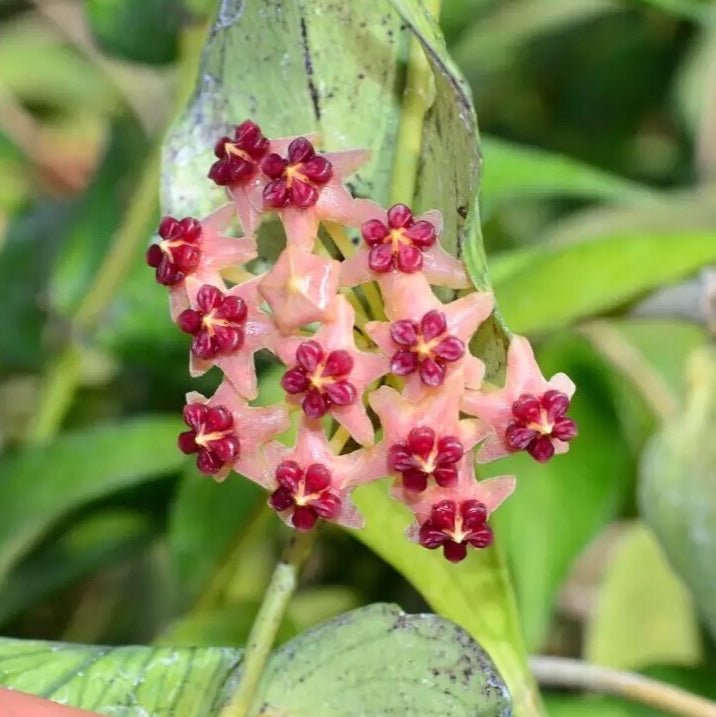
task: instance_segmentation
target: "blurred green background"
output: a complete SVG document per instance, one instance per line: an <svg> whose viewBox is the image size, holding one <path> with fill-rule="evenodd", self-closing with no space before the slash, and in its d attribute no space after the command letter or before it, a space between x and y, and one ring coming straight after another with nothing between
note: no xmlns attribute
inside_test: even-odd
<svg viewBox="0 0 716 717"><path fill-rule="evenodd" d="M209 0L0 0L0 516L0 629L4 635L105 643L242 644L285 535L257 488L231 481L220 487L200 477L174 446L186 390L212 391L216 375L191 382L186 373L187 342L168 320L165 294L144 264L143 251L158 219L158 148L166 128L189 94L214 3ZM638 486L642 452L664 421L673 421L686 404L688 357L708 344L716 322L714 276L707 267L716 260L716 10L710 2L662 0L444 0L441 20L450 50L471 85L483 140L485 166L481 205L484 235L498 303L510 328L534 339L546 374L564 369L579 385L573 409L582 431L570 454L542 468L521 455L494 467L520 476L520 490L494 519L510 562L529 650L575 656L622 668L647 671L716 697L714 646L690 593L680 582L639 515ZM323 619L371 601L395 601L411 612L426 606L404 579L347 533L327 528L282 627L282 640ZM555 696L549 703L552 714L656 714L617 702ZM658 532L662 516L644 491L645 512ZM711 463L711 494L692 493L695 501L716 503L716 474ZM716 584L695 591L696 601L716 603ZM266 364L261 371L265 388L276 384L277 369Z"/></svg>

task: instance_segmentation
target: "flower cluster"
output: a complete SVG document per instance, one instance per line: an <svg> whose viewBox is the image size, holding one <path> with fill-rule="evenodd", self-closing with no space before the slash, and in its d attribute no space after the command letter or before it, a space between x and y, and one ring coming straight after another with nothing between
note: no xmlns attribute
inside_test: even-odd
<svg viewBox="0 0 716 717"><path fill-rule="evenodd" d="M190 337L190 374L197 377L217 365L224 379L210 399L190 392L183 416L188 428L178 438L179 449L195 456L199 470L221 482L232 470L266 488L269 506L289 525L304 532L321 520L359 528L364 520L350 499L354 488L389 475L394 479L392 494L412 511L416 520L407 535L429 550L441 547L447 560L459 562L470 547L484 548L493 542L488 517L514 489L513 476L476 481L475 465L522 449L541 462L567 450L577 426L566 415L575 386L563 373L544 380L526 338L514 337L508 351L505 383L501 389L484 384L484 363L470 352L470 339L494 309L490 293L471 290L448 304L438 299L432 288L472 289L463 264L441 248L442 219L438 210L418 216L401 203L385 209L371 201L352 197L343 181L368 158L364 150L317 154L312 136L269 140L255 123L246 121L218 141L208 177L225 190L229 201L205 219L164 217L146 258L159 283L169 287L172 320ZM253 276L243 267L257 256L255 235L264 214L276 213L285 230L286 246L270 270ZM278 405L260 408L250 406L258 393L253 354L265 348L286 366L281 383L286 399ZM370 316L352 288L376 281L380 316ZM341 262L316 248L320 223L326 223L344 256ZM292 411L300 414L295 446L287 448L276 437L288 428ZM360 234L360 245L354 252L345 228ZM227 234L237 217L244 235L238 238ZM231 286L226 276L245 278ZM326 432L333 425L336 433L330 442Z"/></svg>

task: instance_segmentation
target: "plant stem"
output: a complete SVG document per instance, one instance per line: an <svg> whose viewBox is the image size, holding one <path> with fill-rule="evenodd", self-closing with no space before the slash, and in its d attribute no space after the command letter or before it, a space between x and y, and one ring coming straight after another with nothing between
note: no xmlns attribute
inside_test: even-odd
<svg viewBox="0 0 716 717"><path fill-rule="evenodd" d="M307 533L294 533L281 559L277 565L250 633L244 653L241 677L238 688L227 705L221 710L220 717L248 717L260 680L277 632L288 604L297 584L300 568L308 555L315 539L315 530Z"/></svg>
<svg viewBox="0 0 716 717"><path fill-rule="evenodd" d="M540 685L576 689L615 695L684 717L716 717L716 703L668 684L636 674L590 664L575 659L544 656L532 657L530 663Z"/></svg>
<svg viewBox="0 0 716 717"><path fill-rule="evenodd" d="M422 150L423 127L425 114L434 101L434 78L427 58L421 44L417 38L413 37L410 42L406 82L403 96L400 121L396 142L390 192L390 204L401 203L411 204L414 196L419 163ZM441 0L423 0L424 7L434 18L439 18Z"/></svg>

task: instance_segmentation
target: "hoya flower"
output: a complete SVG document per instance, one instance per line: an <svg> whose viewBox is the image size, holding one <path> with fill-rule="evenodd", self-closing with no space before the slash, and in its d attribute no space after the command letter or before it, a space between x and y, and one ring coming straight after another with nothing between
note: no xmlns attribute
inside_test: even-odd
<svg viewBox="0 0 716 717"><path fill-rule="evenodd" d="M334 300L335 315L333 321L324 323L311 339L300 337L287 337L276 341L276 352L281 360L289 367L282 379L282 385L291 400L299 402L305 415L310 419L317 419L329 413L349 432L358 443L365 445L373 442L373 428L362 400L362 395L368 386L388 371L387 360L382 356L357 350L355 345L353 329L356 312L344 296L337 296Z"/></svg>
<svg viewBox="0 0 716 717"><path fill-rule="evenodd" d="M335 260L318 256L289 245L281 254L275 264L263 277L259 284L259 292L271 308L273 319L280 332L289 333L305 325L318 321L328 321L333 318L335 297L338 289L340 270L340 263Z"/></svg>
<svg viewBox="0 0 716 717"><path fill-rule="evenodd" d="M369 396L369 403L380 419L384 434L383 440L380 445L385 455L387 473L400 476L395 496L409 504L430 485L436 484L442 487L450 487L457 484L460 466L465 455L485 433L477 420L459 418L459 406L465 380L459 371L451 374L439 391L430 392L414 404L409 402L393 389L385 386L378 389Z"/></svg>
<svg viewBox="0 0 716 717"><path fill-rule="evenodd" d="M259 310L258 286L260 276L225 291L211 285L203 285L197 293L193 308L184 310L177 318L179 328L193 337L190 352L190 375L194 377L201 376L214 365L219 367L240 394L250 401L257 397L257 380L254 365L254 354L261 349L273 347L275 331L269 317Z"/></svg>
<svg viewBox="0 0 716 717"><path fill-rule="evenodd" d="M447 489L436 487L428 488L411 507L416 516L416 524L408 529L408 537L431 550L442 548L445 558L454 563L462 561L466 556L469 547L480 549L488 547L493 543L493 533L488 523L489 516L515 489L515 479L511 476L503 476L478 482L474 478L474 456L471 452L464 461L457 484Z"/></svg>
<svg viewBox="0 0 716 717"><path fill-rule="evenodd" d="M386 311L392 322L369 322L365 328L370 337L390 360L391 372L397 375L409 377L406 391L409 398L416 396L423 387L436 387L443 383L448 372L458 369L464 370L466 386L478 389L484 374L484 363L469 353L468 343L480 324L488 318L493 308L492 294L485 292L474 292L445 305L434 295L424 275L416 274L393 283L386 299Z"/></svg>
<svg viewBox="0 0 716 717"><path fill-rule="evenodd" d="M197 466L201 472L212 476L218 481L223 481L232 468L242 475L244 462L251 466L252 458L260 447L266 444L289 427L290 421L286 410L280 407L260 408L249 407L228 380L224 380L212 397L208 399L196 392L187 393L183 416L189 429L178 436L179 449L186 454L197 454Z"/></svg>
<svg viewBox="0 0 716 717"><path fill-rule="evenodd" d="M354 255L343 263L341 281L344 286L353 286L373 280L381 280L381 286L392 279L395 275L410 274L421 271L431 284L453 288L465 288L470 286L470 281L461 262L442 249L439 243L439 236L442 230L442 214L434 210L416 218L409 207L403 204L396 204L387 211L373 204L375 212L368 214L369 218L360 225L363 242Z"/></svg>
<svg viewBox="0 0 716 717"><path fill-rule="evenodd" d="M233 265L245 263L257 256L255 240L250 237L236 238L223 235L235 216L233 204L224 205L201 221L189 217L179 220L169 216L163 219L158 230L160 241L149 246L146 255L147 264L155 269L157 281L169 287L172 318L175 320L180 311L188 307L200 287L205 284L223 285L219 271Z"/></svg>
<svg viewBox="0 0 716 717"><path fill-rule="evenodd" d="M229 186L244 183L255 177L259 170L259 164L269 151L269 141L263 134L259 126L250 120L246 120L235 128L233 138L228 136L221 137L215 144L214 153L218 159L211 167L207 176L220 186Z"/></svg>
<svg viewBox="0 0 716 717"><path fill-rule="evenodd" d="M577 435L577 425L566 414L575 389L574 383L563 373L559 373L546 380L541 373L528 339L515 335L508 349L505 385L501 389L490 391L466 391L462 403L462 411L479 418L490 432L478 453L478 461L489 462L515 451L525 450L539 462L547 462L553 455L566 452L570 441Z"/></svg>
<svg viewBox="0 0 716 717"><path fill-rule="evenodd" d="M319 519L327 520L349 527L363 527L364 520L351 501L350 494L357 487L384 476L384 460L375 449L360 449L349 454L337 456L333 453L321 425L302 419L298 432L295 447L290 450L284 447L277 450L259 450L243 473L270 491L268 504L289 525L301 531L311 530Z"/></svg>

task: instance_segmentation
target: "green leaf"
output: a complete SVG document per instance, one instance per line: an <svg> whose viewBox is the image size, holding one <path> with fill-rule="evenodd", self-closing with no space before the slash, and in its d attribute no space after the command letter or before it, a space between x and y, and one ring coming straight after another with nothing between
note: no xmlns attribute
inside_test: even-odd
<svg viewBox="0 0 716 717"><path fill-rule="evenodd" d="M0 526L0 575L4 574L13 563L34 544L39 537L63 515L75 507L128 486L172 472L184 464L185 458L176 448L176 436L181 428L176 418L155 417L138 419L119 424L65 434L46 445L27 448L0 461L0 501L5 517Z"/></svg>
<svg viewBox="0 0 716 717"><path fill-rule="evenodd" d="M551 621L557 594L574 561L590 541L605 525L618 516L629 490L633 471L632 454L622 434L619 418L610 397L610 385L605 378L605 368L584 340L567 337L544 347L539 353L540 365L548 376L560 369L566 371L579 387L569 410L579 426L580 435L571 445L568 453L545 464L538 464L523 452L500 461L490 469L494 472L518 475L520 483L515 493L495 514L493 519L499 541L506 551L529 650L538 650L543 647Z"/></svg>
<svg viewBox="0 0 716 717"><path fill-rule="evenodd" d="M615 308L660 285L675 281L716 260L716 234L709 232L674 234L631 234L606 236L568 245L536 247L518 251L497 259L497 263L509 261L513 270L506 272L498 267L495 293L502 313L508 325L516 332L523 333L551 330L574 322L582 318Z"/></svg>
<svg viewBox="0 0 716 717"><path fill-rule="evenodd" d="M4 624L38 603L97 569L108 567L134 553L145 546L154 533L147 517L125 510L111 509L92 515L73 526L47 544L40 547L6 577L0 596L0 624Z"/></svg>
<svg viewBox="0 0 716 717"><path fill-rule="evenodd" d="M698 623L690 596L684 586L672 571L652 533L641 522L628 527L611 553L606 573L600 585L596 608L589 620L586 634L585 659L590 662L620 669L633 670L656 664L680 665L695 665L701 661L701 644ZM669 614L669 620L664 620L664 614Z"/></svg>
<svg viewBox="0 0 716 717"><path fill-rule="evenodd" d="M677 416L667 421L649 445L643 456L640 479L640 505L644 516L659 540L672 564L688 586L712 634L716 637L716 562L713 558L716 553L716 444L713 439L713 429L716 419L716 352L709 347L694 352L688 367L689 392L684 410Z"/></svg>
<svg viewBox="0 0 716 717"><path fill-rule="evenodd" d="M496 138L482 136L482 146L485 157L485 168L481 191L482 202L490 208L516 198L530 197L534 198L559 197L620 202L654 201L656 194L648 188L566 156L534 147L523 146Z"/></svg>
<svg viewBox="0 0 716 717"><path fill-rule="evenodd" d="M433 615L409 616L392 605L374 605L347 614L305 633L274 653L262 679L251 714L323 717L347 717L359 713L365 717L382 717L387 714L416 714L439 717L510 717L508 692L485 653L458 627ZM234 687L240 671L241 651L227 648L186 649L135 647L96 647L6 639L0 640L0 684L76 706L122 717L150 714L154 717L214 717Z"/></svg>
<svg viewBox="0 0 716 717"><path fill-rule="evenodd" d="M167 63L175 58L177 50L177 36L182 18L182 7L176 0L86 0L85 6L90 27L100 47L109 53L130 60L153 64Z"/></svg>

